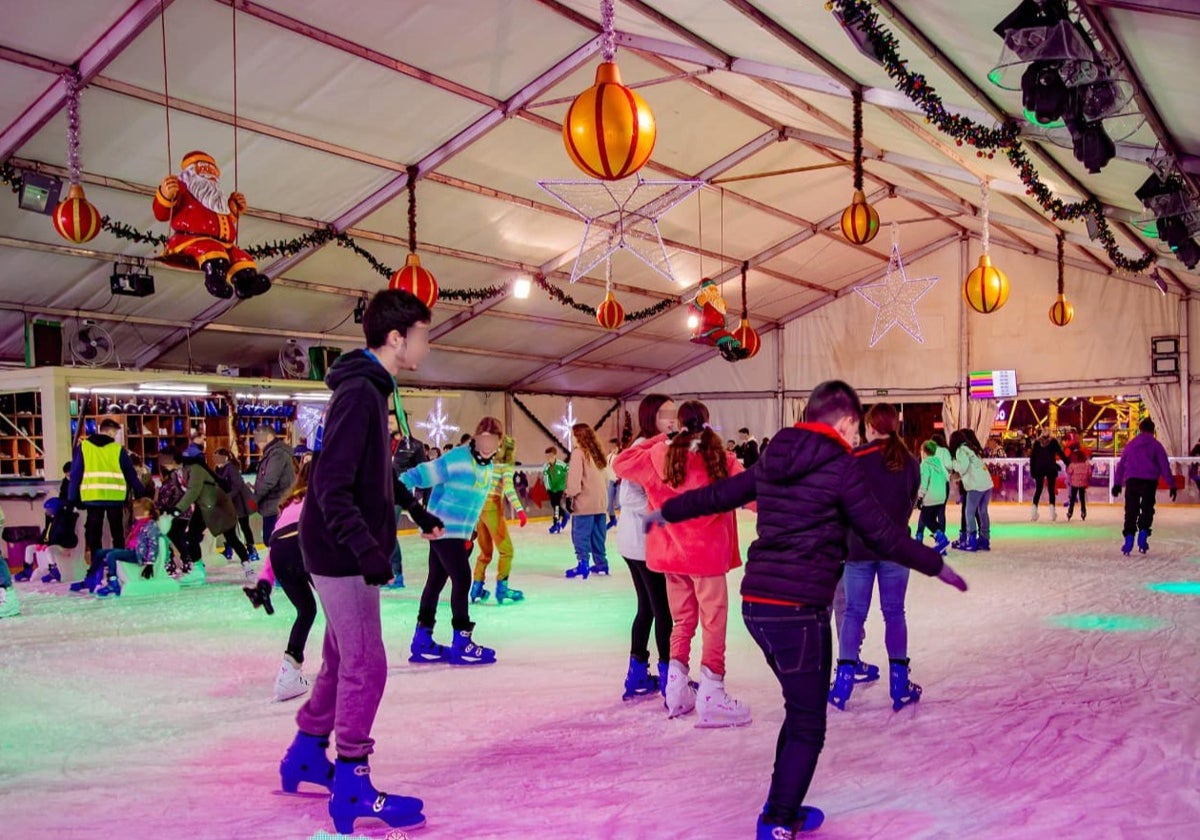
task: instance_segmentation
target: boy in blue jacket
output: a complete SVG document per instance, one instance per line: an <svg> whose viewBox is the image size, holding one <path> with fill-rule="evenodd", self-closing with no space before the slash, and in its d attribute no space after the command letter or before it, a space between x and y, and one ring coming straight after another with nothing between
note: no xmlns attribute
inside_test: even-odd
<svg viewBox="0 0 1200 840"><path fill-rule="evenodd" d="M832 641L829 610L847 555L848 537L852 531L874 552L965 591L967 586L936 551L912 540L906 528L893 523L873 495L858 460L852 457L849 443L862 421L863 410L855 390L842 381L827 381L815 387L805 411L805 422L778 432L753 469L669 500L661 510L646 514L646 528L739 508L757 500L757 537L750 546L741 589L744 621L782 687L786 714L778 741L771 785L757 828L757 838L789 838L793 832L815 830L824 820L821 810L803 805L825 737L827 700L832 664Z"/></svg>

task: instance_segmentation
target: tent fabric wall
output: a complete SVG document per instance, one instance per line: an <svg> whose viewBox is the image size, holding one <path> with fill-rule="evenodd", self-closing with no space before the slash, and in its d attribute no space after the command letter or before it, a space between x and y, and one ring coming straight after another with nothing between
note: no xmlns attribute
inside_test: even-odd
<svg viewBox="0 0 1200 840"><path fill-rule="evenodd" d="M1141 395L1149 410L1151 418L1155 423L1157 436L1167 450L1169 455L1187 455L1181 436L1181 396L1180 385L1173 383L1152 383L1141 391Z"/></svg>
<svg viewBox="0 0 1200 840"><path fill-rule="evenodd" d="M570 397L554 395L516 394L515 399L520 400L541 423L553 433L561 436L561 443L567 444L567 436L554 427L565 417L569 401L576 421L594 425L613 407L614 401L602 398ZM512 408L512 434L516 443L516 459L526 463L541 463L544 458L544 450L553 443L515 403ZM612 437L618 436L622 416L620 411L614 411L597 434L603 442Z"/></svg>
<svg viewBox="0 0 1200 840"><path fill-rule="evenodd" d="M772 331L762 336L762 343L759 353L753 358L732 363L724 361L713 348L711 359L645 390L672 395L690 394L700 396L707 392L752 391L777 391L778 381L776 366L778 331Z"/></svg>
<svg viewBox="0 0 1200 840"><path fill-rule="evenodd" d="M877 309L859 294L851 293L789 324L785 329L785 380L789 389L807 391L826 379L844 379L863 392L876 389L920 389L953 387L958 380L960 314L958 246L953 244L904 266L908 279L937 276L941 278L915 306L924 341L920 344L897 326L884 335L872 349L869 345ZM885 276L882 266L877 277L858 285L877 282Z"/></svg>

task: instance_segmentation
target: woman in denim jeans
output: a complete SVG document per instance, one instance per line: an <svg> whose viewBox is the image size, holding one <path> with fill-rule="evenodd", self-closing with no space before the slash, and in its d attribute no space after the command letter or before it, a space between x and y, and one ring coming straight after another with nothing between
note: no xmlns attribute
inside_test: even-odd
<svg viewBox="0 0 1200 840"><path fill-rule="evenodd" d="M859 538L852 534L842 582L845 593L846 605L839 631L839 655L834 683L827 698L830 704L843 710L856 682L868 682L879 678L879 668L859 661L867 615L876 578L879 584L879 598L885 624L885 643L889 659L890 691L895 712L920 698L921 688L908 679L907 628L905 614L905 598L910 570L867 548ZM920 468L898 435L899 413L892 405L880 404L872 407L865 418L867 444L854 452L874 495L889 518L898 527L907 528L921 483Z"/></svg>

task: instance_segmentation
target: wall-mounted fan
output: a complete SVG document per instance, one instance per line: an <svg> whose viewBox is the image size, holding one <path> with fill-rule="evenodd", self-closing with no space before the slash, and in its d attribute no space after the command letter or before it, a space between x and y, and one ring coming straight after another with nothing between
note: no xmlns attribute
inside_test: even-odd
<svg viewBox="0 0 1200 840"><path fill-rule="evenodd" d="M279 352L278 360L282 375L286 378L293 379L306 379L310 376L311 366L308 349L295 339L288 339Z"/></svg>
<svg viewBox="0 0 1200 840"><path fill-rule="evenodd" d="M88 320L83 320L69 340L68 346L71 357L76 364L94 367L101 367L112 361L115 351L113 340L107 330Z"/></svg>

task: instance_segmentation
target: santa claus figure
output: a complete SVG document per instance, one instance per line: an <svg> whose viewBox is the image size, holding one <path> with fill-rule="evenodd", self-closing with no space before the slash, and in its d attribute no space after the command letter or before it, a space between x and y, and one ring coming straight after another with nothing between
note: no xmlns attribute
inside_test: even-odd
<svg viewBox="0 0 1200 840"><path fill-rule="evenodd" d="M259 273L253 259L236 245L238 219L245 211L247 205L243 194L234 191L227 199L219 184L220 171L213 157L202 151L193 151L184 156L179 176L168 176L161 182L153 202L154 215L160 221L169 221L172 232L160 260L168 264L202 270L205 276L205 288L214 297L228 299L235 294L242 299L264 294L271 286L269 278Z"/></svg>
<svg viewBox="0 0 1200 840"><path fill-rule="evenodd" d="M692 343L704 344L717 347L722 357L729 361L735 361L748 357L748 352L737 339L726 328L727 307L718 287L710 278L704 278L701 282L697 296L690 305L698 324L694 329L691 338Z"/></svg>

